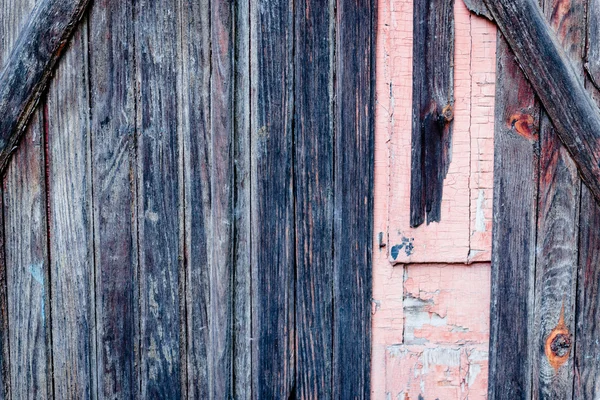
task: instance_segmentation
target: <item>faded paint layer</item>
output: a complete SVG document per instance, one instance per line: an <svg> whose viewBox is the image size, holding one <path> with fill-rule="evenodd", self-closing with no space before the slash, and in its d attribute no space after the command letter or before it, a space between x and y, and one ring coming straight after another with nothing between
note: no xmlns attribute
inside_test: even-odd
<svg viewBox="0 0 600 400"><path fill-rule="evenodd" d="M470 15L461 0L455 3L455 112L452 159L444 187L441 222L410 229L410 162L412 91L412 53L413 5L411 0L385 0L379 2L377 57L377 78L374 235L372 392L374 399L472 399L485 398L487 389L490 287L491 220L493 169L493 130L496 30L490 22Z"/></svg>

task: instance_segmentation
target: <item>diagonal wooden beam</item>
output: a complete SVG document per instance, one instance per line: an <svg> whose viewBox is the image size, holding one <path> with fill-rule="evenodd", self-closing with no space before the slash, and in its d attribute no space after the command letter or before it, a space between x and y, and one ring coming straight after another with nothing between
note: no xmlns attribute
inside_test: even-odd
<svg viewBox="0 0 600 400"><path fill-rule="evenodd" d="M485 14L489 13L506 39L516 57L518 63L531 84L557 130L558 135L577 165L579 173L596 200L600 204L600 110L585 88L583 80L578 76L572 63L562 48L535 0L465 0L466 5L474 12Z"/></svg>
<svg viewBox="0 0 600 400"><path fill-rule="evenodd" d="M54 67L76 26L86 10L90 0L41 0L35 7L27 24L20 34L10 56L0 74L0 171L4 170L12 152L16 148L18 141L39 101L41 96L48 84Z"/></svg>

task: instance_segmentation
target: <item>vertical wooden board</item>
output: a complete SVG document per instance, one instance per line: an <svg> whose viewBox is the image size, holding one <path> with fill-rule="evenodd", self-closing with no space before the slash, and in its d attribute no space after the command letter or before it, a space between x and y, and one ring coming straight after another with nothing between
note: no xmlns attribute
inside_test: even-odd
<svg viewBox="0 0 600 400"><path fill-rule="evenodd" d="M250 0L237 0L235 4L235 23L234 31L235 41L234 66L235 70L234 127L234 202L233 262L234 266L233 289L233 328L234 332L233 345L233 397L237 399L250 399L252 394L251 337L252 333L251 286L251 222L250 176L251 172L250 121Z"/></svg>
<svg viewBox="0 0 600 400"><path fill-rule="evenodd" d="M332 343L333 327L331 323L331 316L333 301L333 262L332 257L333 235L333 82L334 10L334 4L321 1L299 0L294 3L295 23L295 116L294 121L295 163L294 168L296 235L296 349L298 370L296 388L298 398L332 398Z"/></svg>
<svg viewBox="0 0 600 400"><path fill-rule="evenodd" d="M44 166L44 141L42 112L36 111L17 150L10 161L4 180L4 226L8 229L4 236L7 286L8 326L8 343L13 343L10 352L10 391L16 396L27 398L48 398L52 392L50 341L50 328L47 310L49 297L48 274L45 175ZM7 59L17 37L35 5L35 1L4 1L0 8L5 11L1 14L0 35L2 39L2 53L0 57L0 66Z"/></svg>
<svg viewBox="0 0 600 400"><path fill-rule="evenodd" d="M2 346L0 354L0 370L2 381L0 385L0 399L11 399L10 364L10 354L9 331L7 288L7 271L5 255L5 238L4 240L5 232L3 228L0 232L0 282L3 282L0 286L0 338ZM4 206L2 203L2 213L0 213L0 221L4 227ZM3 196L0 196L0 200L3 204Z"/></svg>
<svg viewBox="0 0 600 400"><path fill-rule="evenodd" d="M338 0L337 5L335 104L334 191L334 291L333 318L334 324L333 365L333 398L366 398L370 395L371 321L373 200L374 114L374 56L376 13L376 1L359 2Z"/></svg>
<svg viewBox="0 0 600 400"><path fill-rule="evenodd" d="M135 312L134 301L136 234L133 223L134 213L134 147L135 121L133 51L132 2L116 0L100 0L95 2L89 16L90 110L90 128L92 155L93 218L94 234L97 337L97 348L98 398L132 398L137 390L135 367L135 324L137 316Z"/></svg>
<svg viewBox="0 0 600 400"><path fill-rule="evenodd" d="M9 334L11 369L10 377L11 391L16 397L43 399L51 396L52 388L50 342L50 322L47 302L49 300L45 178L43 121L42 112L37 112L34 117L24 136L23 142L11 160L4 179L5 253L7 267Z"/></svg>
<svg viewBox="0 0 600 400"><path fill-rule="evenodd" d="M45 115L47 130L48 220L49 230L51 298L52 342L54 381L54 394L56 398L92 398L94 394L95 348L94 341L95 321L94 316L92 227L91 222L91 178L89 168L90 146L89 139L89 108L87 70L87 28L84 23L75 34L65 55L59 65L49 90Z"/></svg>
<svg viewBox="0 0 600 400"><path fill-rule="evenodd" d="M600 87L600 0L588 0L587 21L587 38L586 43L585 66L591 81L597 88Z"/></svg>
<svg viewBox="0 0 600 400"><path fill-rule="evenodd" d="M177 5L169 0L137 2L134 14L136 53L137 119L137 198L138 216L140 323L140 397L145 398L177 398L181 397L180 294L180 226L179 215L181 202L179 164L177 75L178 71L177 60Z"/></svg>
<svg viewBox="0 0 600 400"><path fill-rule="evenodd" d="M295 290L295 248L293 174L293 51L293 0L274 2L266 0L251 2L251 83L252 87L251 106L251 134L252 236L252 335L253 398L285 398L294 397L295 365Z"/></svg>
<svg viewBox="0 0 600 400"><path fill-rule="evenodd" d="M205 0L200 2L180 2L181 34L181 108L181 120L183 168L185 197L184 209L185 237L186 281L186 352L187 396L192 399L209 399L210 370L209 357L210 350L209 307L209 271L211 256L209 249L211 234L210 218L211 214L211 162L210 87L211 66L210 45L210 14L211 10L210 2Z"/></svg>
<svg viewBox="0 0 600 400"><path fill-rule="evenodd" d="M581 183L576 166L560 141L554 128L546 113L542 110L540 122L540 171L538 203L535 319L538 354L533 358L533 391L540 398L571 398L573 389L573 334L575 330L575 313L577 274L580 191ZM585 1L555 1L541 1L544 12L567 54L572 58L583 80L582 61L585 30Z"/></svg>
<svg viewBox="0 0 600 400"><path fill-rule="evenodd" d="M531 378L532 358L539 348L534 343L533 327L537 201L539 156L538 142L539 108L532 90L515 61L514 56L503 38L499 35L497 52L498 56L496 91L494 190L493 220L494 224L492 256L492 293L490 339L490 362L489 399L529 399L531 395Z"/></svg>

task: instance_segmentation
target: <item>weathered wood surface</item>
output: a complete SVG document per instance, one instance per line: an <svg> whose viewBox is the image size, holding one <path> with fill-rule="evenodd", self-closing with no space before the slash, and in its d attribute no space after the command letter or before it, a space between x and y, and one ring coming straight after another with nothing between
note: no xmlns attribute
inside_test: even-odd
<svg viewBox="0 0 600 400"><path fill-rule="evenodd" d="M130 23L133 16L133 7L131 2L116 0L97 0L91 9L89 17L89 81L91 161L91 176L93 213L96 313L98 394L99 398L132 398L137 391L137 381L135 353L137 337L134 288L136 281L137 242L134 221L133 204L135 193L134 178L135 146L134 54L130 45L133 39L133 27Z"/></svg>
<svg viewBox="0 0 600 400"><path fill-rule="evenodd" d="M525 79L505 41L499 36L497 54L497 77L496 92L494 186L491 315L490 338L490 362L489 399L531 399L531 373L532 363L538 349L534 341L533 313L536 251L536 227L539 161L539 107L531 87Z"/></svg>
<svg viewBox="0 0 600 400"><path fill-rule="evenodd" d="M571 61L564 51L537 3L533 0L517 0L509 2L498 0L484 0L490 12L513 51L520 65L556 128L559 137L569 152L577 166L582 179L590 189L595 198L600 202L600 109L585 89L584 85Z"/></svg>
<svg viewBox="0 0 600 400"><path fill-rule="evenodd" d="M297 362L300 367L297 372L296 395L301 398L334 398L331 388L333 359L320 354L333 354L333 327L330 322L333 303L333 262L331 249L333 245L333 166L334 120L333 80L334 76L333 62L334 40L333 36L334 2L307 0L295 1L295 86L295 113L294 126L296 167L294 176L296 205L295 215L296 251L296 330Z"/></svg>
<svg viewBox="0 0 600 400"><path fill-rule="evenodd" d="M98 0L78 30L57 71L43 109L30 126L27 137L33 144L22 143L7 172L2 210L11 226L3 226L0 246L8 245L1 289L10 293L0 296L2 327L4 395L18 397L23 386L36 397L85 398L212 398L369 397L370 346L372 159L374 4L330 3L324 11L318 3L186 2L133 3ZM47 323L28 340L21 339L23 315L41 315L40 308L46 312ZM32 258L45 260L40 270L9 269ZM32 287L31 296L21 296L23 278ZM33 285L39 273L47 287ZM0 18L14 17L3 8Z"/></svg>
<svg viewBox="0 0 600 400"><path fill-rule="evenodd" d="M293 153L294 72L293 47L294 34L293 25L293 2L289 0L273 3L266 0L251 2L251 73L252 95L251 103L252 193L252 277L253 347L252 351L253 385L253 396L260 398L294 398L295 364L295 255Z"/></svg>
<svg viewBox="0 0 600 400"><path fill-rule="evenodd" d="M92 398L95 391L95 356L94 267L93 258L91 193L88 79L87 49L87 28L85 24L76 33L59 65L49 89L45 113L47 157L49 246L51 294L52 349L54 383L54 397L59 398Z"/></svg>
<svg viewBox="0 0 600 400"><path fill-rule="evenodd" d="M374 58L375 38L373 34L377 21L377 9L375 0L358 3L347 0L337 0L336 50L335 109L334 179L334 242L333 249L334 270L334 294L333 393L335 398L368 398L370 394L371 322L372 263L373 185L374 129L374 109L368 105L374 103L375 90L374 83L375 66Z"/></svg>
<svg viewBox="0 0 600 400"><path fill-rule="evenodd" d="M6 269L6 303L8 310L8 342L14 345L3 348L10 351L10 358L14 361L3 366L10 366L10 372L4 376L10 381L9 393L18 393L25 398L49 398L52 393L52 372L50 322L47 237L46 188L44 150L44 123L42 111L36 110L25 132L23 141L14 154L3 181L4 226L8 228L3 240L4 246L4 261L13 268ZM3 9L12 9L12 18L5 14L1 19L0 34L2 40L0 66L8 59L18 37L35 5L35 1L10 1L2 3ZM25 326L20 326L20 321L29 321Z"/></svg>
<svg viewBox="0 0 600 400"><path fill-rule="evenodd" d="M448 172L449 164L451 160L452 122L454 115L454 0L430 0L428 1L415 1L413 15L414 22L413 33L413 110L411 162L411 189L410 222L411 227L417 227L427 220L427 224L440 221L443 184Z"/></svg>
<svg viewBox="0 0 600 400"><path fill-rule="evenodd" d="M578 253L579 206L581 182L575 165L563 144L559 140L555 129L546 113L542 109L540 120L540 165L537 228L536 297L535 303L536 339L539 350L533 360L533 391L538 398L571 398L573 389L573 343L575 328L575 317ZM545 15L566 53L576 67L582 82L584 74L582 62L585 40L586 1L549 0L541 3Z"/></svg>
<svg viewBox="0 0 600 400"><path fill-rule="evenodd" d="M5 62L0 77L0 152L0 171L5 168L9 157L23 132L29 119L34 111L42 94L46 88L52 73L53 69L74 29L87 7L89 0L40 0L37 4L28 20L27 26L22 30L10 56Z"/></svg>
<svg viewBox="0 0 600 400"><path fill-rule="evenodd" d="M595 86L596 88L600 88L600 1L596 0L589 0L587 10L587 35L585 61L585 68L591 81Z"/></svg>

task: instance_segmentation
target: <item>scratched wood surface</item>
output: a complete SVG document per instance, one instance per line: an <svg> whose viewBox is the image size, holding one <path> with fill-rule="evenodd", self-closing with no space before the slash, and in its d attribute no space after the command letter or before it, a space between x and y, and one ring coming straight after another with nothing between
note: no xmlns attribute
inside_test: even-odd
<svg viewBox="0 0 600 400"><path fill-rule="evenodd" d="M330 1L324 9L319 2L177 1L144 2L97 0L75 30L51 82L3 178L0 252L0 322L2 387L0 398L308 398L369 397L370 344L374 65L373 59L375 2ZM34 2L1 2L2 62L26 25Z"/></svg>

